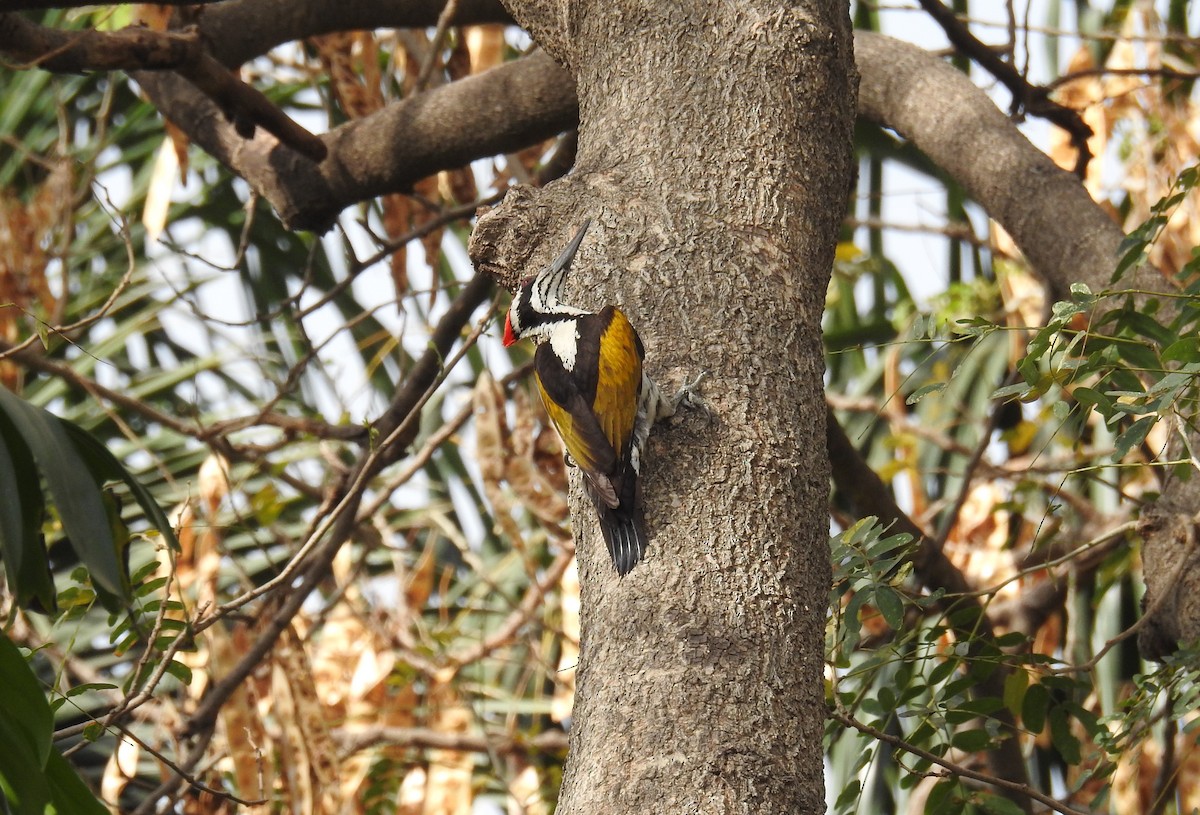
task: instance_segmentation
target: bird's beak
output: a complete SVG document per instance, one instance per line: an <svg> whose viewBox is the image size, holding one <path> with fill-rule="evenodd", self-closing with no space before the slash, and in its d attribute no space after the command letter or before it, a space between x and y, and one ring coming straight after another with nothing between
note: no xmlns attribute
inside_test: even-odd
<svg viewBox="0 0 1200 815"><path fill-rule="evenodd" d="M517 342L517 338L513 330L511 320L511 314L506 314L503 342L504 347L508 347Z"/></svg>
<svg viewBox="0 0 1200 815"><path fill-rule="evenodd" d="M583 223L571 241L555 260L546 273L553 274L561 270L568 268L581 243L590 224L591 219L587 218Z"/></svg>

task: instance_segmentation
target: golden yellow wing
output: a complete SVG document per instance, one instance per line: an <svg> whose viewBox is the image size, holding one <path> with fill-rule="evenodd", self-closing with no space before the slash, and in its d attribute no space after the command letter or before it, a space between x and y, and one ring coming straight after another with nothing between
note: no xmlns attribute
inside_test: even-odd
<svg viewBox="0 0 1200 815"><path fill-rule="evenodd" d="M572 393L565 404L560 403L547 392L547 384L541 370L535 370L538 389L548 415L563 441L566 450L576 465L586 471L598 473L608 473L613 470L616 460L616 454L590 410L578 393Z"/></svg>
<svg viewBox="0 0 1200 815"><path fill-rule="evenodd" d="M613 308L611 318L602 333L599 345L598 373L592 409L605 436L620 459L625 458L636 420L637 405L642 375L642 359L639 339L631 324L620 310Z"/></svg>

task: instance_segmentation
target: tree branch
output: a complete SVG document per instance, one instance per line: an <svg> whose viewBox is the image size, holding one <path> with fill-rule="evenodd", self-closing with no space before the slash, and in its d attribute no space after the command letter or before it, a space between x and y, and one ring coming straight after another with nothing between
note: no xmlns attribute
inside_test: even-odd
<svg viewBox="0 0 1200 815"><path fill-rule="evenodd" d="M422 728L397 727L380 725L364 730L335 729L332 734L345 754L350 755L380 745L500 754L546 752L560 752L567 750L567 736L560 730L549 730L527 739L508 737L490 737L486 734L476 735L443 732Z"/></svg>
<svg viewBox="0 0 1200 815"><path fill-rule="evenodd" d="M0 0L0 12L31 10L42 10L91 7L97 4L91 0ZM171 6L184 6L215 5L226 0L162 0L156 5ZM126 2L119 5L128 5L133 3Z"/></svg>
<svg viewBox="0 0 1200 815"><path fill-rule="evenodd" d="M436 26L445 5L445 0L413 0L385 3L374 0L229 0L205 10L198 23L202 35L211 45L213 55L226 65L236 65L263 54L281 44L335 31L370 30L381 28L422 28ZM457 7L449 24L457 26L512 22L512 18L498 0L457 0ZM271 25L262 25L262 20L270 20Z"/></svg>
<svg viewBox="0 0 1200 815"><path fill-rule="evenodd" d="M1078 152L1074 171L1082 179L1092 156L1087 143L1093 132L1078 112L1064 106L1049 97L1050 89L1031 85L1010 63L1002 59L990 48L976 38L952 10L937 0L919 0L921 6L943 29L951 43L961 52L983 67L1005 86L1013 96L1013 113L1022 111L1044 118L1063 129L1070 135L1071 142Z"/></svg>
<svg viewBox="0 0 1200 815"><path fill-rule="evenodd" d="M1069 299L1070 284L1082 281L1097 293L1109 287L1109 277L1115 267L1123 232L1095 203L1075 176L1057 167L1045 154L1032 145L994 103L960 71L917 46L877 34L859 31L855 39L856 58L861 74L859 114L896 130L964 187L970 196L1007 230L1038 273L1044 277L1055 299ZM1126 280L1132 288L1165 292L1167 284L1159 273L1143 267Z"/></svg>
<svg viewBox="0 0 1200 815"><path fill-rule="evenodd" d="M53 72L79 73L87 71L175 69L188 62L197 60L203 52L203 43L196 28L162 32L140 27L131 27L109 32L92 30L62 31L41 26L16 13L0 13L0 56L23 64L10 67L17 69L39 68Z"/></svg>
<svg viewBox="0 0 1200 815"><path fill-rule="evenodd" d="M173 76L140 73L135 76L155 105L186 131L190 138L248 182L273 205L288 228L324 231L345 207L383 193L399 191L441 170L458 167L475 159L516 150L572 127L578 114L571 78L545 54L538 52L526 58L397 102L371 115L340 126L322 137L331 156L319 166L295 161L272 140L260 136L247 140L238 135L230 124L214 114L213 104Z"/></svg>
<svg viewBox="0 0 1200 815"><path fill-rule="evenodd" d="M325 159L326 147L321 140L298 125L259 91L242 82L203 49L203 40L195 28L180 31L158 32L135 26L112 32L89 30L74 32L61 31L38 25L18 14L0 14L0 55L26 63L25 67L37 67L54 72L81 72L97 70L154 71L174 71L211 99L241 137L250 139L256 126L261 126L283 143L315 162Z"/></svg>

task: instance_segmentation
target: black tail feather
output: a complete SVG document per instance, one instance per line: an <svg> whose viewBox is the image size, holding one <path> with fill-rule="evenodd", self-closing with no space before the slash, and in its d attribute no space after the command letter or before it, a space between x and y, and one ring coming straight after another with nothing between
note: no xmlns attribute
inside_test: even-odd
<svg viewBox="0 0 1200 815"><path fill-rule="evenodd" d="M648 543L641 503L640 484L636 471L627 466L624 477L615 481L615 491L618 499L616 507L611 506L604 495L596 488L592 480L585 478L584 483L589 496L598 513L601 529L611 558L618 575L625 576L643 559Z"/></svg>
<svg viewBox="0 0 1200 815"><path fill-rule="evenodd" d="M643 559L647 546L644 523L638 510L629 511L623 508L611 509L606 507L599 509L601 529L611 558L618 575L625 576Z"/></svg>

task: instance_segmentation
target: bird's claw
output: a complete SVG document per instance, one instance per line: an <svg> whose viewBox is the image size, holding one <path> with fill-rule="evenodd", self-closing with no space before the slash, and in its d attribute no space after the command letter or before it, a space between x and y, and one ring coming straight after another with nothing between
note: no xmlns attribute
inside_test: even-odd
<svg viewBox="0 0 1200 815"><path fill-rule="evenodd" d="M713 412L706 402L700 396L700 386L712 374L708 371L702 371L692 382L684 384L671 399L672 412L681 406L693 410L698 410L703 412L708 422L713 422Z"/></svg>

